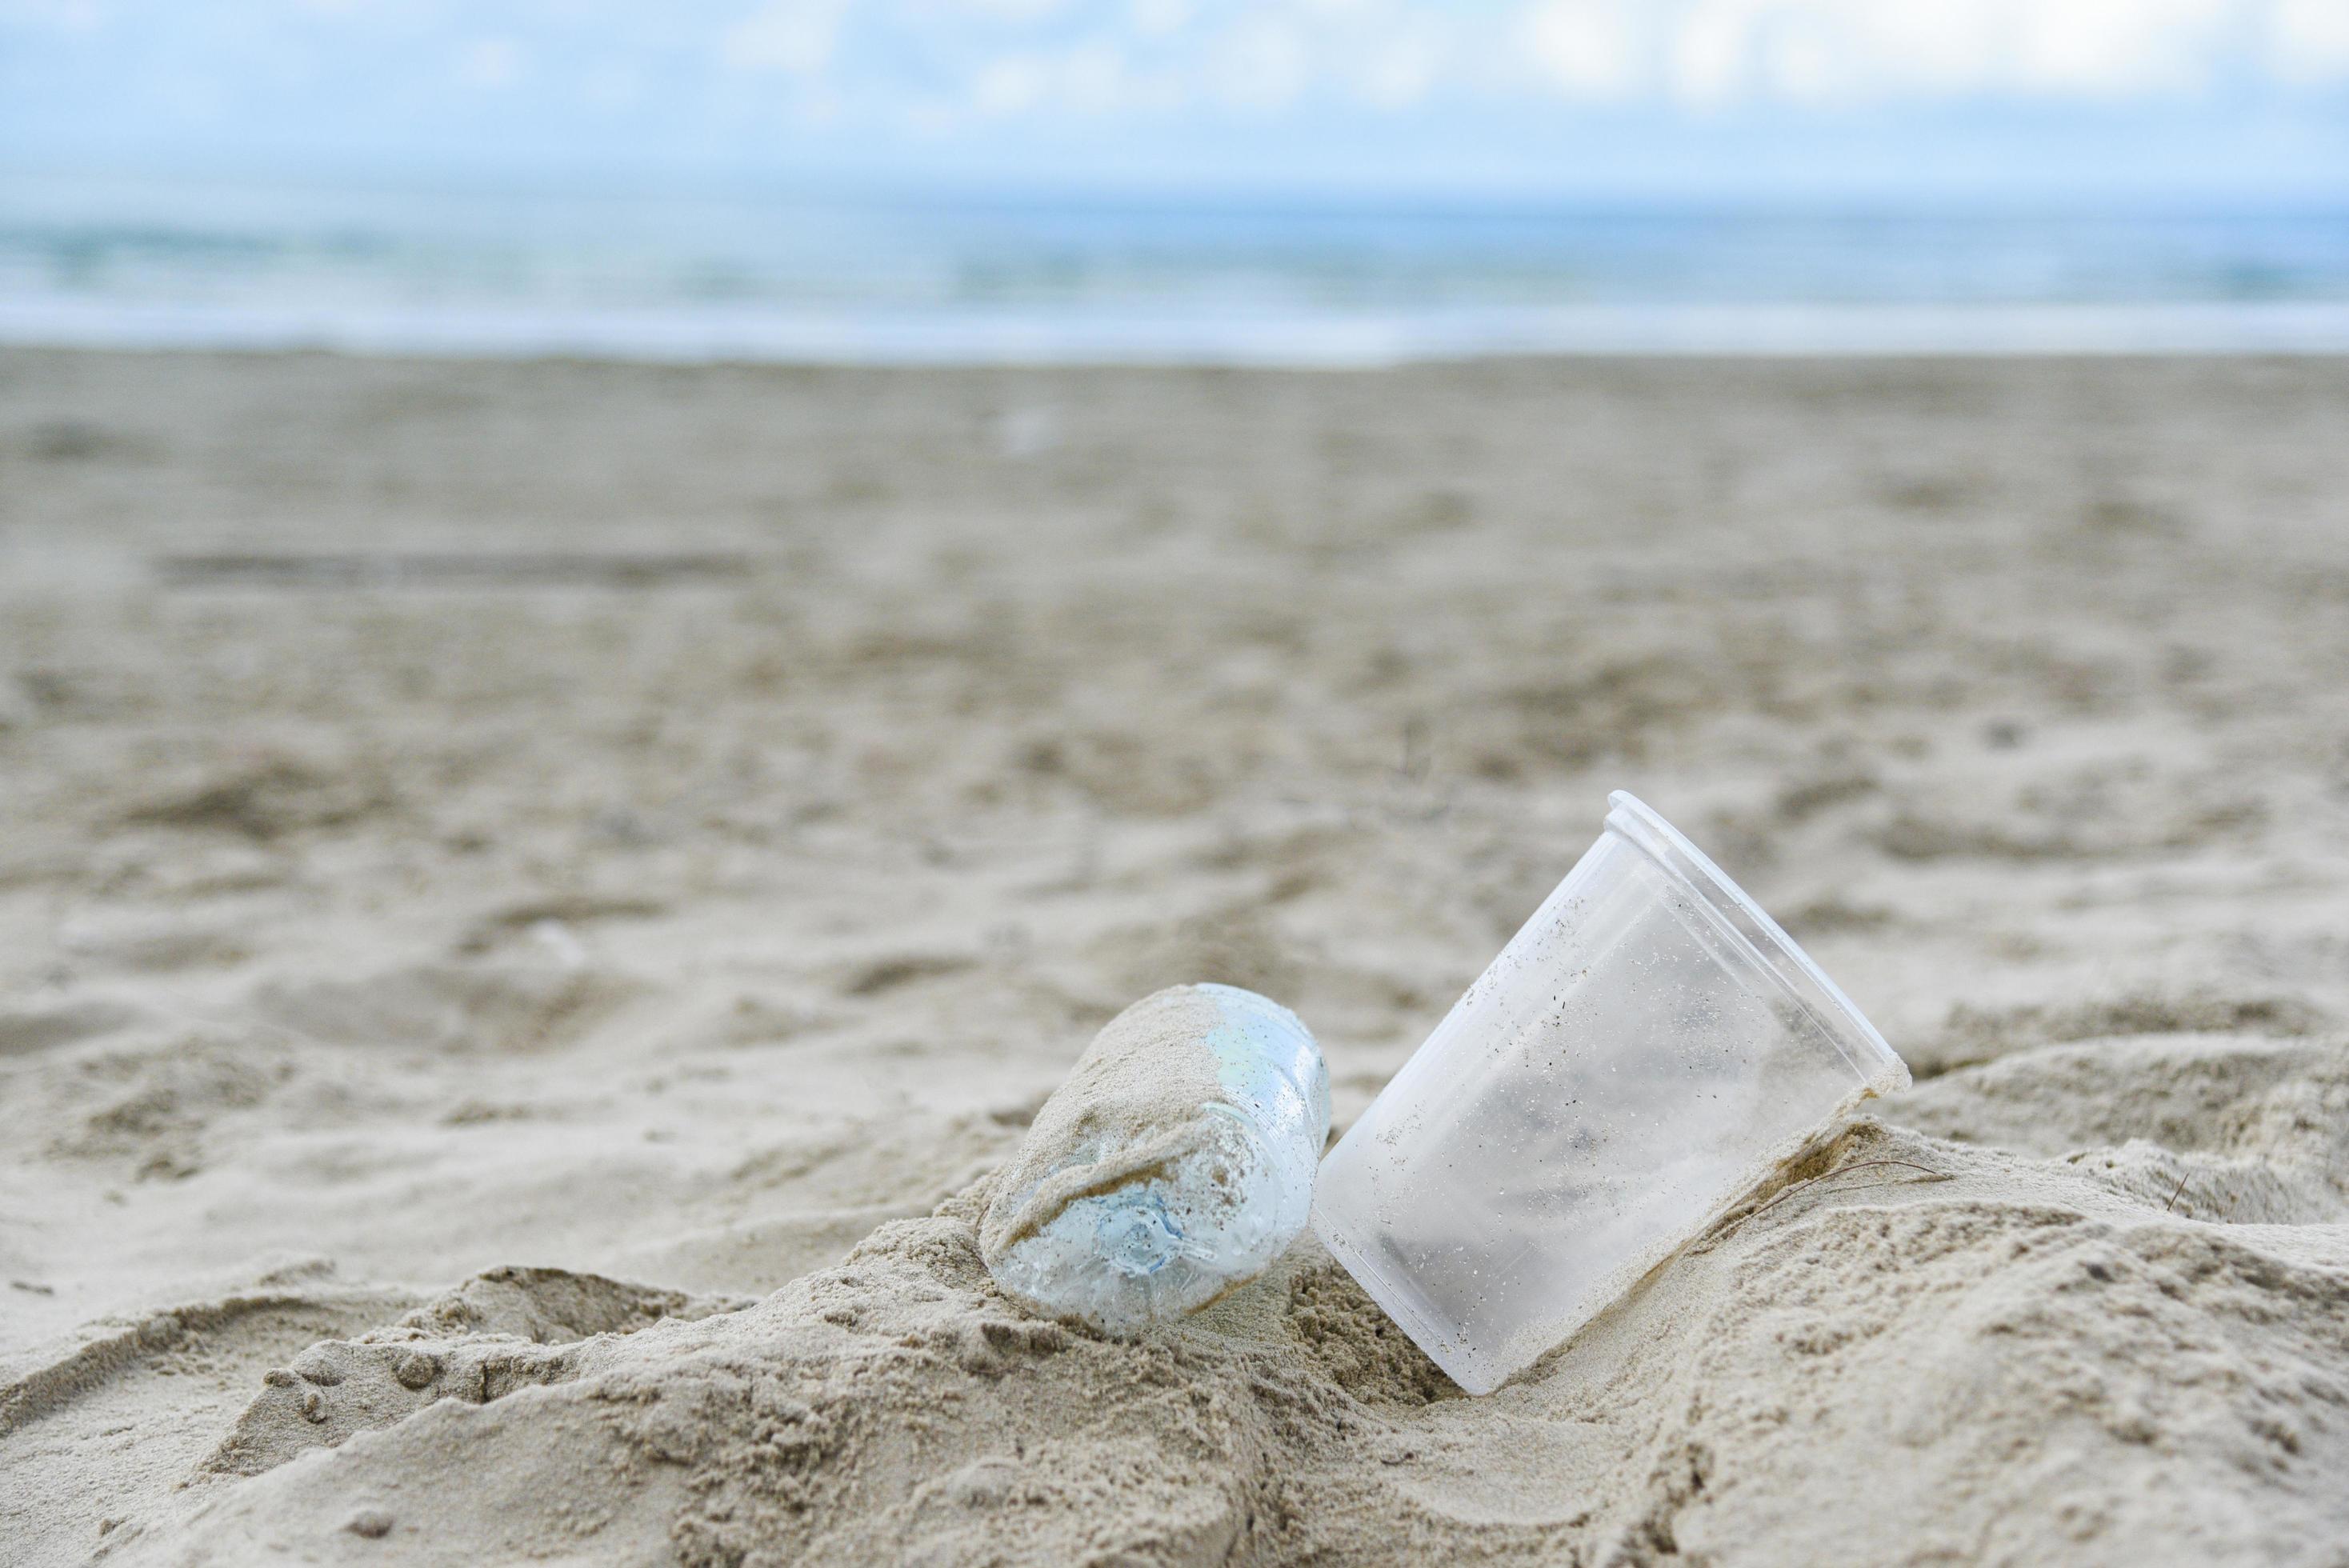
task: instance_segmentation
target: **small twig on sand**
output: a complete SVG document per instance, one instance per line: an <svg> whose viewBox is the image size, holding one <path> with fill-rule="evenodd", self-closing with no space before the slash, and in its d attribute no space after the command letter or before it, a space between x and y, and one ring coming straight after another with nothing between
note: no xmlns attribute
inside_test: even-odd
<svg viewBox="0 0 2349 1568"><path fill-rule="evenodd" d="M2172 1212L2183 1191L2188 1181L2186 1174L2181 1174L2177 1188L2173 1192L2172 1197L2165 1206L2165 1212Z"/></svg>
<svg viewBox="0 0 2349 1568"><path fill-rule="evenodd" d="M1757 1219L1778 1203L1820 1181L1849 1172L1884 1167L1902 1167L1921 1172L1933 1181L1951 1180L1950 1175L1917 1162L1898 1159L1878 1159L1839 1167L1789 1185L1747 1218Z"/></svg>

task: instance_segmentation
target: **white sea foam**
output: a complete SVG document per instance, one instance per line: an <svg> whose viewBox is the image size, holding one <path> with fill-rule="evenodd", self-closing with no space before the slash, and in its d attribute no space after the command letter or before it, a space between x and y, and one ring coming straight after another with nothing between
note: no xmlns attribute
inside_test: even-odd
<svg viewBox="0 0 2349 1568"><path fill-rule="evenodd" d="M357 354L496 358L576 356L661 363L752 362L897 365L1207 365L1350 368L1457 358L1557 356L1900 356L2349 354L2349 303L2014 306L1626 305L1425 314L1287 313L896 312L433 306L221 304L0 298L0 342L21 346L262 350L323 349Z"/></svg>

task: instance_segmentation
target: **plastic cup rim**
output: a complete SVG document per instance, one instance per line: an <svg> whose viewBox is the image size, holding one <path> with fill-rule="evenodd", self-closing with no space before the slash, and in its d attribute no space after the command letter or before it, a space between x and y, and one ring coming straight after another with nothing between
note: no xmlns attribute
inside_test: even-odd
<svg viewBox="0 0 2349 1568"><path fill-rule="evenodd" d="M1865 1084L1880 1091L1908 1087L1911 1078L1904 1062L1857 1006L1777 922L1705 853L1652 808L1626 790L1610 791L1606 828L1640 851L1670 878L1693 894L1715 914L1717 923L1757 971L1767 975L1832 1039ZM1777 963L1754 942L1752 932L1757 930L1785 964Z"/></svg>

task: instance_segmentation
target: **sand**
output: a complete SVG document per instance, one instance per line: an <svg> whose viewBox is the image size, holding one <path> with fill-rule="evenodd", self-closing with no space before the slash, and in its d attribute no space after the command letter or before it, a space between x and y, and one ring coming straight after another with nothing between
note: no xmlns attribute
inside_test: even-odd
<svg viewBox="0 0 2349 1568"><path fill-rule="evenodd" d="M2349 1551L2349 366L2331 362L1517 363L1375 374L867 372L8 353L0 362L0 1561L196 1563L2311 1563ZM1327 1050L1342 1129L1597 832L1609 787L1630 788L1687 830L1805 941L1918 1071L1818 1155L1495 1396L1462 1397L1312 1244L1185 1327L1133 1345L1026 1317L988 1284L974 1239L989 1178L1100 1024L1163 983L1226 980L1294 1006Z"/></svg>

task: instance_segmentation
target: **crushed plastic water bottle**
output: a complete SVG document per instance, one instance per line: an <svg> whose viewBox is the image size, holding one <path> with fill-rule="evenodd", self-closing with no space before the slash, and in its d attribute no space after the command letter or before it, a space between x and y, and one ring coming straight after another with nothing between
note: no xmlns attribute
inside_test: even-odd
<svg viewBox="0 0 2349 1568"><path fill-rule="evenodd" d="M1037 1311L1123 1334L1198 1309L1261 1273L1286 1250L1305 1224L1330 1118L1328 1071L1314 1039L1295 1014L1257 994L1222 985L1187 985L1164 989L1129 1006L1102 1030L1037 1116L1016 1157L1000 1175L980 1225L981 1253L999 1286Z"/></svg>

